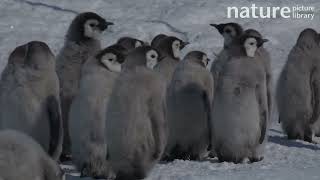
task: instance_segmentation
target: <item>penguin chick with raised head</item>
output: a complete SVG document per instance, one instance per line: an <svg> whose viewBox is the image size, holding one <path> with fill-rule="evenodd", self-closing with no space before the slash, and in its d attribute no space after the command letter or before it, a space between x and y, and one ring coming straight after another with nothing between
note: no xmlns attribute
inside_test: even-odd
<svg viewBox="0 0 320 180"><path fill-rule="evenodd" d="M43 42L33 41L18 47L10 54L7 66L5 68L2 74L0 84L0 105L1 109L0 118L0 129L14 129L25 133L35 139L54 160L58 160L62 149L63 132L59 94L59 84L57 75L55 71L55 58L49 47Z"/></svg>
<svg viewBox="0 0 320 180"><path fill-rule="evenodd" d="M320 52L320 37L314 29L306 29L301 32L295 45L290 52L288 56L288 59L280 75L277 85L277 101L279 116L279 120L282 124L282 128L287 135L289 139L301 139L312 143L312 125L319 119L320 109L320 70Z"/></svg>
<svg viewBox="0 0 320 180"><path fill-rule="evenodd" d="M266 74L263 63L256 55L257 50L266 40L256 37L248 35L243 35L233 42L226 52L230 58L226 60L223 70L220 74L214 94L212 114L212 144L220 161L230 161L236 163L240 163L243 159L248 157L251 162L259 161L263 159L261 147L265 139L268 115L266 78Z"/></svg>
<svg viewBox="0 0 320 180"><path fill-rule="evenodd" d="M189 43L187 42L182 41L182 40L172 36L170 36L163 38L158 44L158 45L154 47L160 54L161 56L161 60L157 65L155 68L155 71L159 72L164 76L167 83L169 84L171 80L173 72L180 60L180 58L181 50Z"/></svg>
<svg viewBox="0 0 320 180"><path fill-rule="evenodd" d="M59 77L61 90L60 91L61 103L64 127L64 132L63 151L61 160L67 160L71 158L71 145L69 133L68 121L68 117L71 104L74 97L78 91L81 73L81 69L83 65L90 57L95 55L101 48L100 37L103 31L107 29L109 25L113 25L113 23L107 21L103 18L97 14L92 12L86 12L80 14L76 16L69 27L64 45L57 57L56 70Z"/></svg>
<svg viewBox="0 0 320 180"><path fill-rule="evenodd" d="M223 36L224 42L224 46L222 50L213 62L211 68L211 72L214 78L214 82L217 83L218 81L220 71L222 71L223 65L226 59L229 59L227 52L226 54L226 49L231 45L233 41L243 34L243 30L242 26L237 23L236 23L230 22L232 23L213 24L209 24L214 27L218 30L218 32Z"/></svg>
<svg viewBox="0 0 320 180"><path fill-rule="evenodd" d="M169 135L168 142L163 160L185 159L183 160L200 160L204 158L208 151L209 146L211 143L211 105L213 98L213 79L211 73L206 68L209 61L205 53L198 51L192 51L187 54L183 60L177 66L168 89L167 102L168 106L167 110L168 114L168 119Z"/></svg>
<svg viewBox="0 0 320 180"><path fill-rule="evenodd" d="M256 52L256 57L259 59L261 59L264 65L267 77L266 77L268 102L268 110L269 118L271 118L272 110L273 99L272 94L272 81L271 62L271 58L269 53L263 46L263 44L258 48ZM244 31L244 35L245 34L262 39L264 38L262 36L257 30L253 29L248 29ZM265 39L264 41L266 42L267 40Z"/></svg>
<svg viewBox="0 0 320 180"><path fill-rule="evenodd" d="M123 37L119 39L116 44L123 47L124 48L128 50L126 51L131 51L131 50L141 46L144 46L145 44L146 43L141 40L129 37Z"/></svg>
<svg viewBox="0 0 320 180"><path fill-rule="evenodd" d="M82 70L79 92L75 98L71 106L69 120L70 134L72 145L72 151L73 161L81 172L81 176L84 177L89 176L97 178L110 178L110 173L109 175L110 168L106 161L107 151L107 146L105 136L105 118L107 106L115 81L121 70L121 64L124 62L126 49L118 45L113 45L100 51L97 55L90 58L86 63Z"/></svg>
<svg viewBox="0 0 320 180"><path fill-rule="evenodd" d="M141 179L145 177L159 160L163 153L166 144L167 134L167 127L165 115L165 104L166 84L162 76L152 70L158 62L159 55L157 51L149 46L143 46L132 50L128 55L123 65L123 69L116 81L108 104L106 116L106 133L108 160L116 175L116 179Z"/></svg>
<svg viewBox="0 0 320 180"><path fill-rule="evenodd" d="M0 130L0 152L1 156L0 161L0 179L3 180L64 180L64 174L60 168L57 162L50 158L40 145L29 136L17 131L11 130Z"/></svg>

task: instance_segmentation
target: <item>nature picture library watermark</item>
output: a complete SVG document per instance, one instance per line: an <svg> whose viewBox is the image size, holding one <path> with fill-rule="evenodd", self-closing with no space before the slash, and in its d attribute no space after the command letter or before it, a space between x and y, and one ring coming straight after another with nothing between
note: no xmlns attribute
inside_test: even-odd
<svg viewBox="0 0 320 180"><path fill-rule="evenodd" d="M277 18L281 17L282 18L303 19L308 19L313 20L315 15L315 7L313 6L309 6L297 5L289 7L290 6L280 7L261 7L257 6L254 4L252 4L251 7L227 7L227 17L230 18Z"/></svg>

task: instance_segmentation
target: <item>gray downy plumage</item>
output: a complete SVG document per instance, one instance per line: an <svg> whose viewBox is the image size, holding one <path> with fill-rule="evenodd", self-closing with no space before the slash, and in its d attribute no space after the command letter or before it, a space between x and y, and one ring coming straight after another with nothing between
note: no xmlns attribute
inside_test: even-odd
<svg viewBox="0 0 320 180"><path fill-rule="evenodd" d="M228 57L228 53L226 53L226 49L232 44L233 40L237 38L243 34L243 28L237 23L230 22L232 23L213 24L209 24L212 26L216 28L223 38L224 40L224 44L223 48L216 58L213 62L211 68L211 72L213 76L214 80L215 83L219 82L218 81L220 71L222 71L223 65L226 59L230 59L230 57Z"/></svg>
<svg viewBox="0 0 320 180"><path fill-rule="evenodd" d="M164 160L184 159L185 160L200 160L204 158L208 151L209 146L211 143L211 105L213 98L213 79L211 73L206 68L209 61L205 53L198 51L192 51L187 54L183 60L177 66L168 89L167 102L168 106L167 110L168 114L168 120L169 134L168 143L166 148L166 152L164 156Z"/></svg>
<svg viewBox="0 0 320 180"><path fill-rule="evenodd" d="M94 13L90 12L86 12L78 15L74 19L68 29L65 42L63 47L57 57L56 69L60 82L60 94L62 111L64 130L64 136L63 147L62 160L70 158L71 150L71 144L69 135L68 118L70 108L72 101L74 97L78 92L81 73L81 69L83 65L87 60L98 52L101 48L99 37L104 30L110 25L113 25L113 23L107 21L98 15Z"/></svg>
<svg viewBox="0 0 320 180"><path fill-rule="evenodd" d="M157 46L153 47L154 48L160 53L161 57L161 61L159 62L155 68L155 72L156 71L160 73L164 76L167 83L169 84L171 80L172 76L173 73L176 67L180 60L180 55L181 51L188 43L189 42L184 42L181 40L177 38L172 36L167 36L169 37L166 37L161 40L160 41Z"/></svg>
<svg viewBox="0 0 320 180"><path fill-rule="evenodd" d="M111 94L115 80L118 76L121 69L121 64L124 62L126 49L125 49L118 45L114 45L100 51L95 57L90 58L82 69L82 79L81 77L79 92L75 98L71 106L69 120L70 134L72 145L72 151L73 161L81 172L81 177L90 176L96 178L110 178L109 170L110 168L106 161L107 153L107 146L105 136L105 119L107 104Z"/></svg>
<svg viewBox="0 0 320 180"><path fill-rule="evenodd" d="M44 42L33 41L18 47L11 53L6 67L2 74L0 84L0 104L2 112L0 114L0 129L13 129L24 132L32 137L51 155L53 159L58 160L61 153L63 136L62 122L59 95L59 84L57 75L55 71L55 58L50 49Z"/></svg>
<svg viewBox="0 0 320 180"><path fill-rule="evenodd" d="M320 57L319 53L320 49L319 44L320 38L316 31L312 29L305 29L300 34L297 42L288 55L288 59L280 75L277 85L277 101L279 116L279 121L282 123L282 127L289 139L301 139L312 143L312 124L316 122L319 118L320 108L319 102L320 98L319 94L320 92L320 78L319 69Z"/></svg>
<svg viewBox="0 0 320 180"><path fill-rule="evenodd" d="M236 39L226 52L230 58L226 62L223 69L220 73L214 95L212 115L212 144L220 161L230 161L238 164L248 157L251 162L259 161L263 159L261 148L265 140L266 134L268 114L266 78L266 74L263 63L256 55L256 49L264 43L263 39L247 35L243 35Z"/></svg>
<svg viewBox="0 0 320 180"><path fill-rule="evenodd" d="M106 133L108 149L108 160L116 175L116 179L141 179L145 177L162 156L165 147L167 136L167 127L165 115L165 104L166 84L161 75L152 70L156 64L159 56L157 52L149 46L145 46L137 48L130 52L123 65L123 70L117 79L109 101L106 116Z"/></svg>
<svg viewBox="0 0 320 180"><path fill-rule="evenodd" d="M30 137L20 132L12 130L0 130L0 152L1 156L0 163L0 179L3 180L64 180L64 175L57 162L51 159L39 144Z"/></svg>

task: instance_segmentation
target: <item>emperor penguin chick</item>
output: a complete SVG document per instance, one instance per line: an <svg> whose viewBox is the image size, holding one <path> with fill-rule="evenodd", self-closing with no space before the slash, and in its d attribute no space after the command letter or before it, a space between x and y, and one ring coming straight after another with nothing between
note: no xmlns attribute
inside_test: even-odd
<svg viewBox="0 0 320 180"><path fill-rule="evenodd" d="M161 75L153 71L154 66L157 64L159 55L157 51L148 46L144 46L135 49L129 53L123 65L123 70L117 79L109 101L106 116L106 132L108 159L116 175L116 179L128 179L132 180L145 178L155 164L158 162L162 155L166 144L167 128L165 114L165 104L166 84Z"/></svg>
<svg viewBox="0 0 320 180"><path fill-rule="evenodd" d="M208 151L209 145L211 142L211 105L213 98L213 79L211 73L206 68L209 61L205 53L198 51L192 51L187 54L183 60L177 66L168 89L167 101L168 109L168 117L169 137L164 158L168 160L180 159L189 160L199 160L203 159Z"/></svg>
<svg viewBox="0 0 320 180"><path fill-rule="evenodd" d="M124 62L126 49L118 45L114 45L100 51L96 56L90 58L82 69L82 72L79 91L72 104L70 111L69 123L72 146L72 151L73 161L81 172L81 177L89 176L97 178L109 178L109 167L106 162L107 150L105 135L105 118L108 101L112 91L115 80L121 70L121 64Z"/></svg>
<svg viewBox="0 0 320 180"><path fill-rule="evenodd" d="M172 36L170 36L163 38L158 44L158 45L154 47L160 54L161 56L161 60L157 65L155 68L155 71L159 72L164 76L167 83L169 84L171 80L172 76L173 73L176 67L180 60L180 58L181 50L188 44L190 43L186 42L185 42L177 38Z"/></svg>
<svg viewBox="0 0 320 180"><path fill-rule="evenodd" d="M33 41L18 47L10 54L7 66L3 72L0 83L0 105L1 109L0 118L0 129L14 129L23 132L36 140L53 159L58 160L61 153L63 136L61 112L59 94L59 84L57 75L55 71L55 58L50 49L44 42Z"/></svg>
<svg viewBox="0 0 320 180"><path fill-rule="evenodd" d="M219 74L222 71L223 65L225 61L223 60L229 59L228 54L227 52L226 54L226 49L231 45L233 41L243 34L243 30L242 26L237 23L229 22L231 23L219 24L209 24L214 27L218 30L218 32L223 36L224 42L224 46L222 50L213 62L211 68L211 72L214 78L214 82L216 83L218 82Z"/></svg>
<svg viewBox="0 0 320 180"><path fill-rule="evenodd" d="M271 58L269 52L261 45L262 46L258 48L256 52L256 57L259 59L261 59L264 65L266 73L266 80L268 104L268 110L269 118L271 118L272 108L273 101L272 92L272 81L271 62ZM248 29L244 31L244 35L245 34L263 39L262 35L256 30L252 29ZM266 43L266 38L265 41Z"/></svg>
<svg viewBox="0 0 320 180"><path fill-rule="evenodd" d="M56 70L59 77L61 90L60 91L61 103L64 127L64 132L63 151L61 160L66 160L70 158L71 148L71 144L69 135L68 118L70 108L72 101L74 97L78 91L82 66L86 62L88 58L95 55L101 48L100 42L100 38L101 34L109 25L113 25L113 23L107 21L98 15L92 12L86 12L78 15L75 18L72 22L68 30L65 41L64 46L61 50L57 58Z"/></svg>
<svg viewBox="0 0 320 180"><path fill-rule="evenodd" d="M282 124L282 127L289 139L301 139L312 143L312 124L319 120L320 108L320 74L319 70L320 56L320 44L319 46L320 38L316 31L312 29L306 29L301 32L295 45L290 52L288 56L288 59L280 75L277 87L277 100L279 115L279 120Z"/></svg>
<svg viewBox="0 0 320 180"><path fill-rule="evenodd" d="M0 130L0 152L1 156L0 161L0 179L3 180L64 180L64 175L60 168L58 164L48 156L46 152L44 152L42 147L30 137L20 132L12 130Z"/></svg>
<svg viewBox="0 0 320 180"><path fill-rule="evenodd" d="M146 44L141 40L129 37L123 37L119 39L116 44L121 46L129 51L138 47L143 46Z"/></svg>
<svg viewBox="0 0 320 180"><path fill-rule="evenodd" d="M256 53L257 49L266 41L257 37L246 35L242 35L239 39L235 40L226 52L230 58L225 62L223 70L220 74L214 94L212 114L212 144L220 161L230 161L236 163L240 163L244 158L248 157L251 162L259 161L263 159L261 147L265 139L268 115L266 77L263 62L257 58Z"/></svg>

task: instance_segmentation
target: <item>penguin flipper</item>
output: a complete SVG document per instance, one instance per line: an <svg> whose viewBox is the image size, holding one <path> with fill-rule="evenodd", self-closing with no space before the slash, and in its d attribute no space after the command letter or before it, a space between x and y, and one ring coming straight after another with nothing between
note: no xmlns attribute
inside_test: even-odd
<svg viewBox="0 0 320 180"><path fill-rule="evenodd" d="M47 100L48 114L49 114L50 136L49 150L48 152L51 157L55 160L58 160L60 156L62 149L62 139L63 135L62 124L62 120L59 102L58 98L57 98L54 96L49 96Z"/></svg>
<svg viewBox="0 0 320 180"><path fill-rule="evenodd" d="M266 108L267 109L268 104L267 103L269 102L263 102L268 100L265 99L267 98L263 98L263 96L260 85L257 85L256 90L256 95L257 101L259 105L260 123L259 122L260 128L260 132L259 143L262 144L265 138L266 133L267 129L267 116L268 116L267 112Z"/></svg>

